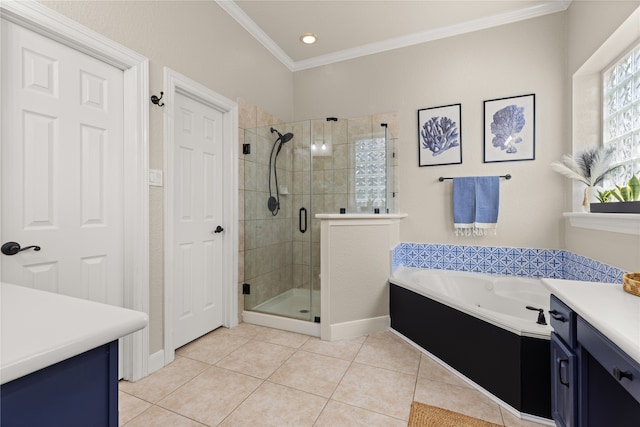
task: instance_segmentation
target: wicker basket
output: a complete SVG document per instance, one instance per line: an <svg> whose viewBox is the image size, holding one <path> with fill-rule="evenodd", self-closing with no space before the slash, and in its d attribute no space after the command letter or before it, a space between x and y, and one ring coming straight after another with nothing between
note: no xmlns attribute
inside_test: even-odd
<svg viewBox="0 0 640 427"><path fill-rule="evenodd" d="M633 273L627 273L623 274L623 287L624 291L637 296L640 296L640 273L637 272Z"/></svg>

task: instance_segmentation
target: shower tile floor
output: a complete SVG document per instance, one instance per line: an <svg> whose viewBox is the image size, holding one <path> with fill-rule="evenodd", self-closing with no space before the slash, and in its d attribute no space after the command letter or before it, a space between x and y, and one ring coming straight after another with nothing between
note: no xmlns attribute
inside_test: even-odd
<svg viewBox="0 0 640 427"><path fill-rule="evenodd" d="M119 425L128 427L251 426L406 426L413 400L456 411L509 427L533 427L541 424L521 420L499 406L389 331L342 341L328 342L314 337L243 323L232 329L220 328L177 350L175 361L138 382L121 381L119 385Z"/></svg>
<svg viewBox="0 0 640 427"><path fill-rule="evenodd" d="M316 316L320 316L320 291L317 290L311 291L311 300L313 307L310 307L310 289L295 288L284 292L254 307L252 311L283 316L304 320L311 320L311 315Z"/></svg>

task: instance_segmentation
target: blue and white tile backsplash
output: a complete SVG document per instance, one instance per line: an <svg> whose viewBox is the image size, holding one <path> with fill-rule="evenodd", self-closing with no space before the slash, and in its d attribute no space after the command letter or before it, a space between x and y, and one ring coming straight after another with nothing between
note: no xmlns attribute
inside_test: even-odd
<svg viewBox="0 0 640 427"><path fill-rule="evenodd" d="M439 244L400 243L392 251L392 269L401 266L434 269L465 271L495 274L542 278L553 278L614 283L621 283L623 270L564 250L471 246Z"/></svg>

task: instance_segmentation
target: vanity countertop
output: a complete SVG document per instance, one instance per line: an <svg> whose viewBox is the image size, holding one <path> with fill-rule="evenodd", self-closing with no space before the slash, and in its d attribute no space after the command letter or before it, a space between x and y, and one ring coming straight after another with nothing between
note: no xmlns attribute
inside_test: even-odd
<svg viewBox="0 0 640 427"><path fill-rule="evenodd" d="M145 313L20 286L3 283L0 286L1 325L0 346L0 384L3 384L115 340L145 327L148 322L148 317Z"/></svg>
<svg viewBox="0 0 640 427"><path fill-rule="evenodd" d="M556 279L543 279L543 281L553 294L565 303L581 317L594 327L636 361L640 364L640 297L625 292L620 284L614 284L595 282L590 282Z"/></svg>

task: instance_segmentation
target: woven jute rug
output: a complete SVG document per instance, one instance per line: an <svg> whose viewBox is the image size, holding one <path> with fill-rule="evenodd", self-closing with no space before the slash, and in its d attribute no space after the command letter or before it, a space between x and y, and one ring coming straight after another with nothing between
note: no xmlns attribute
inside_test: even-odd
<svg viewBox="0 0 640 427"><path fill-rule="evenodd" d="M496 424L475 418L445 409L432 406L414 401L411 406L411 410L408 423L408 427L503 427L502 425Z"/></svg>

